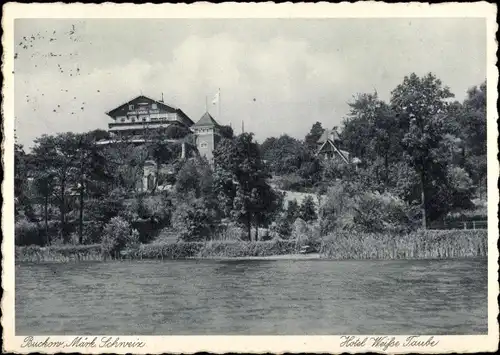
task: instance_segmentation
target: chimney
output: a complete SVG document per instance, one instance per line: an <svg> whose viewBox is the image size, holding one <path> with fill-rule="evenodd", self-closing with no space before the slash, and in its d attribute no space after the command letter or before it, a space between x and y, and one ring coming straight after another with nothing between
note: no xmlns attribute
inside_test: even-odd
<svg viewBox="0 0 500 355"><path fill-rule="evenodd" d="M161 100L159 101L163 103L164 101L164 96L162 91L161 96Z"/></svg>

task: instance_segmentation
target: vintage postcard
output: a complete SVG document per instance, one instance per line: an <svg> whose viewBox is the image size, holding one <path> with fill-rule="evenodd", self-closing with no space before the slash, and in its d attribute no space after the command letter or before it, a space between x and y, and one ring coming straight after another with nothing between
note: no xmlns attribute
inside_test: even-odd
<svg viewBox="0 0 500 355"><path fill-rule="evenodd" d="M2 318L4 350L16 353L243 353L354 353L361 352L406 353L492 352L498 349L498 150L496 5L485 3L440 4L361 2L350 4L240 4L116 5L10 3L3 5L2 163L5 172L2 184Z"/></svg>

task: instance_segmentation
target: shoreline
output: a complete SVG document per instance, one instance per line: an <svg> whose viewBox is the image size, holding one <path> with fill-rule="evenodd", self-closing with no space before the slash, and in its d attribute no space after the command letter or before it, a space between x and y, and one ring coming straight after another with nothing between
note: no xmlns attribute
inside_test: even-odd
<svg viewBox="0 0 500 355"><path fill-rule="evenodd" d="M427 231L400 235L378 234L337 233L322 241L309 241L308 244L314 253L300 254L305 243L294 240L255 241L249 242L221 241L142 244L133 249L116 250L111 253L103 253L101 244L50 246L46 247L34 246L15 246L15 262L70 262L114 260L172 260L179 259L192 260L309 260L365 260L369 259L382 260L437 259L457 259L487 256L487 230L463 231Z"/></svg>
<svg viewBox="0 0 500 355"><path fill-rule="evenodd" d="M226 261L231 261L260 260L304 260L327 259L329 258L322 257L320 253L300 254L281 254L265 256L252 256L230 257L221 256L201 257L191 257L185 258L191 260L203 260Z"/></svg>

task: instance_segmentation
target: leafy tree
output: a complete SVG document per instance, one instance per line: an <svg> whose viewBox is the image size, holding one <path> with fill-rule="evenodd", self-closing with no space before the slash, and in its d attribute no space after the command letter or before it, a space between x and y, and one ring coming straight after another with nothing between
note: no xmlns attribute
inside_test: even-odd
<svg viewBox="0 0 500 355"><path fill-rule="evenodd" d="M211 206L209 201L203 198L188 198L183 201L179 201L178 205L173 214L172 219L172 225L174 229L178 234L180 240L187 241L197 241L206 239L215 234L216 229L219 219L215 206Z"/></svg>
<svg viewBox="0 0 500 355"><path fill-rule="evenodd" d="M299 213L300 218L306 222L312 221L317 219L316 209L314 201L312 197L310 196L306 196L306 197L302 202L300 206Z"/></svg>
<svg viewBox="0 0 500 355"><path fill-rule="evenodd" d="M344 122L344 127L341 136L342 143L345 149L355 156L361 159L365 166L377 161L379 167L376 171L376 178L378 182L386 185L391 183L390 169L389 168L392 163L401 159L401 148L400 144L403 132L400 130L398 121L393 110L388 105L378 98L377 92L370 94L358 94L349 105L351 109L349 115Z"/></svg>
<svg viewBox="0 0 500 355"><path fill-rule="evenodd" d="M29 176L30 170L30 155L25 153L23 146L15 143L14 148L14 185L15 207L15 216L21 215L21 211L30 221L35 221L36 217L32 207L32 202L31 196L28 191L30 190Z"/></svg>
<svg viewBox="0 0 500 355"><path fill-rule="evenodd" d="M220 126L219 129L220 135L224 138L228 139L232 139L234 136L234 132L231 126L225 125L224 126Z"/></svg>
<svg viewBox="0 0 500 355"><path fill-rule="evenodd" d="M317 122L312 125L310 132L305 136L305 145L310 152L315 152L317 148L317 145L318 141L321 137L324 132L325 131L320 122Z"/></svg>
<svg viewBox="0 0 500 355"><path fill-rule="evenodd" d="M289 219L287 215L283 213L280 213L270 227L270 235L274 238L279 238L288 239L290 236L292 232L292 224Z"/></svg>
<svg viewBox="0 0 500 355"><path fill-rule="evenodd" d="M474 184L478 185L479 196L481 197L482 190L485 190L487 173L487 152L486 145L487 139L486 135L487 131L486 97L486 81L480 85L470 88L467 93L467 97L457 111L458 121L459 125L457 135L464 142L462 154L463 158L463 164L472 179Z"/></svg>
<svg viewBox="0 0 500 355"><path fill-rule="evenodd" d="M307 149L300 141L285 134L276 139L277 138L269 138L262 144L263 154L263 159L265 159L273 172L279 175L293 173L299 171L303 164L309 162L313 159L311 154Z"/></svg>
<svg viewBox="0 0 500 355"><path fill-rule="evenodd" d="M422 226L425 230L427 223L427 212L429 208L429 191L430 181L443 171L440 167L440 157L438 151L446 131L446 113L447 104L446 99L454 97L448 88L443 86L440 80L430 73L421 79L414 73L404 78L403 83L399 85L392 91L391 104L396 113L399 117L400 125L405 131L402 142L405 156L409 163L419 174L421 196Z"/></svg>
<svg viewBox="0 0 500 355"><path fill-rule="evenodd" d="M128 193L134 193L137 189L137 183L142 180L144 163L150 158L148 147L146 146L136 146L125 141L126 142L113 144L103 149L104 159L107 161L105 174L111 178L113 188L123 188Z"/></svg>
<svg viewBox="0 0 500 355"><path fill-rule="evenodd" d="M212 187L213 183L213 173L207 159L203 157L196 157L186 161L177 173L177 178L175 186L175 189L178 194L183 194L194 193L195 198L206 197L215 198Z"/></svg>
<svg viewBox="0 0 500 355"><path fill-rule="evenodd" d="M219 203L224 214L245 226L249 240L251 240L251 226L255 226L257 235L259 225L270 223L269 215L279 208L279 197L265 181L269 177L262 162L258 145L253 140L253 134L244 133L231 140L223 138L214 151L214 189L218 196Z"/></svg>
<svg viewBox="0 0 500 355"><path fill-rule="evenodd" d="M66 240L68 233L66 227L66 214L68 207L67 195L70 189L75 183L75 179L79 171L75 166L78 156L79 140L78 136L69 132L51 136L45 135L35 140L35 145L33 148L33 154L34 164L38 167L38 171L43 171L42 178L45 179L49 175L54 178L55 196L59 204L60 224L60 234ZM49 187L46 183L44 186Z"/></svg>
<svg viewBox="0 0 500 355"><path fill-rule="evenodd" d="M190 133L190 130L184 126L182 126L178 124L170 124L165 130L165 132L163 136L168 139L179 139L184 137Z"/></svg>

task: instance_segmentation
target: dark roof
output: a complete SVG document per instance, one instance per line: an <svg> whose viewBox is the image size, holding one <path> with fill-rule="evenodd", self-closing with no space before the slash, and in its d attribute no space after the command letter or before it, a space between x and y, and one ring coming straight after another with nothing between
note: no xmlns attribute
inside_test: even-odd
<svg viewBox="0 0 500 355"><path fill-rule="evenodd" d="M136 105L143 102L153 103L157 104L159 108L171 113L176 113L187 119L191 124L195 123L179 108L175 107L172 105L165 104L164 102L155 100L150 98L143 95L141 95L129 101L106 113L109 117L115 118L117 116L126 114L129 110L129 105Z"/></svg>
<svg viewBox="0 0 500 355"><path fill-rule="evenodd" d="M200 118L200 120L199 121L195 123L193 127L219 127L219 125L211 115L207 112Z"/></svg>

